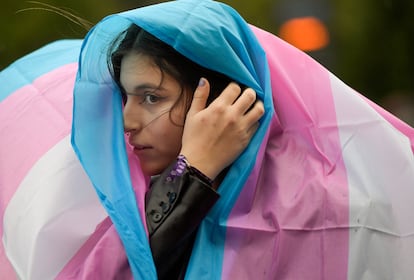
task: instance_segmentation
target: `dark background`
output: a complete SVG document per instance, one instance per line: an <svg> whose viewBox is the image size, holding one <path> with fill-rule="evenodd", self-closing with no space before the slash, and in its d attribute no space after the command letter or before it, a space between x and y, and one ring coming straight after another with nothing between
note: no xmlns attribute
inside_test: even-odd
<svg viewBox="0 0 414 280"><path fill-rule="evenodd" d="M232 6L250 23L278 35L281 25L290 19L311 16L320 20L328 31L330 41L323 48L306 52L317 60L350 86L395 114L413 126L414 122L414 23L412 19L414 14L414 1L399 0L242 0L223 0ZM50 0L37 2L16 0L2 3L0 11L0 69L4 68L18 58L54 40L68 38L82 38L88 31L55 12L48 11L44 4L64 9L94 24L107 15L125 10L163 1L101 0Z"/></svg>

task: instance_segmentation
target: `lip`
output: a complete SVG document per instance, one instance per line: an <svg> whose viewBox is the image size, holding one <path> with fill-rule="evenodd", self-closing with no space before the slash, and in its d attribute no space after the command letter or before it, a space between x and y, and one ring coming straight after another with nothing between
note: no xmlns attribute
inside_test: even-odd
<svg viewBox="0 0 414 280"><path fill-rule="evenodd" d="M151 146L141 145L132 145L134 146L134 150L138 151L147 150L145 149L149 149L153 148Z"/></svg>
<svg viewBox="0 0 414 280"><path fill-rule="evenodd" d="M146 145L133 145L133 153L140 158L147 158L152 153L147 153L153 149L152 146Z"/></svg>

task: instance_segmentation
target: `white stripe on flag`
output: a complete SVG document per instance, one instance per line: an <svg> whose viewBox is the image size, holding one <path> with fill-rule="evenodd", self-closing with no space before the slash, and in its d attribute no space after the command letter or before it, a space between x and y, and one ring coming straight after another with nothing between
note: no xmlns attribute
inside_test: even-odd
<svg viewBox="0 0 414 280"><path fill-rule="evenodd" d="M5 212L4 219L4 233L3 240L6 252L20 279L53 279L76 252L94 230L97 224L105 218L106 213L99 201L91 184L74 153L70 144L70 134L47 152L31 169L12 198Z"/></svg>
<svg viewBox="0 0 414 280"><path fill-rule="evenodd" d="M348 279L411 279L414 274L414 267L412 263L414 256L414 159L409 140L405 135L396 129L379 114L357 93L345 85L342 81L331 75L331 82L335 103L344 161L348 176L350 212L350 245Z"/></svg>

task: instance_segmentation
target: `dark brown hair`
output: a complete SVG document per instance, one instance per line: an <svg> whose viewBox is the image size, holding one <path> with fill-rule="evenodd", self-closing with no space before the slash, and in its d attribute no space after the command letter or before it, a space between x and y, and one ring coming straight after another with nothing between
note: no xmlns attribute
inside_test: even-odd
<svg viewBox="0 0 414 280"><path fill-rule="evenodd" d="M142 54L149 56L159 68L162 74L167 73L177 80L181 87L181 93L180 98L177 102L186 97L186 108L188 109L191 103L192 96L183 96L184 89L188 89L190 92L194 92L198 84L201 77L206 78L210 84L210 93L207 104L211 103L224 89L231 81L228 77L220 73L205 68L195 63L179 53L173 48L136 25L134 23L118 37L114 42L110 49L108 64L112 77L121 90L124 102L126 101L126 97L120 82L120 75L121 63L124 56L131 52Z"/></svg>

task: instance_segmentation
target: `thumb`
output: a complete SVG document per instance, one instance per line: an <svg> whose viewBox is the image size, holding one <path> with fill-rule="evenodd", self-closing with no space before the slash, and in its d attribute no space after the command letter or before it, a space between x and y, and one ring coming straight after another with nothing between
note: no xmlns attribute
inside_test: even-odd
<svg viewBox="0 0 414 280"><path fill-rule="evenodd" d="M197 87L194 93L192 101L190 108L188 112L188 115L192 115L204 109L205 109L207 100L209 95L210 87L208 80L204 78L201 78Z"/></svg>

